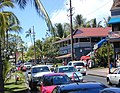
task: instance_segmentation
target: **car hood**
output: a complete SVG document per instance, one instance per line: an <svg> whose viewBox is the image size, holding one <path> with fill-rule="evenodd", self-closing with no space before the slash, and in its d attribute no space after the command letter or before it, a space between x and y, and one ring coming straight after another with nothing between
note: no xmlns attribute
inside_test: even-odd
<svg viewBox="0 0 120 93"><path fill-rule="evenodd" d="M74 72L66 72L65 74L69 75L68 76L68 77L72 77ZM75 72L79 77L83 75L79 72Z"/></svg>
<svg viewBox="0 0 120 93"><path fill-rule="evenodd" d="M52 72L39 72L37 73L33 73L32 76L35 77L40 77L44 75L45 74L54 73Z"/></svg>
<svg viewBox="0 0 120 93"><path fill-rule="evenodd" d="M43 86L42 89L42 93L52 93L53 89L57 86L55 85L53 86Z"/></svg>

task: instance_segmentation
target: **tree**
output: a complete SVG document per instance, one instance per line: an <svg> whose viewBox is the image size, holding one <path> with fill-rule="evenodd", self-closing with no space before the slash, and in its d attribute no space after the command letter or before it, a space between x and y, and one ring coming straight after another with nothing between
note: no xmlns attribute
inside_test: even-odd
<svg viewBox="0 0 120 93"><path fill-rule="evenodd" d="M112 25L107 23L109 22L109 21L111 17L109 16L106 18L102 18L104 19L105 27L111 27Z"/></svg>
<svg viewBox="0 0 120 93"><path fill-rule="evenodd" d="M4 93L4 86L3 73L3 61L1 53L2 55L2 40L4 40L6 30L7 30L8 26L7 22L8 23L9 16L11 13L7 11L3 11L4 6L5 7L9 7L13 8L14 6L12 2L13 1L5 0L4 1L2 0L0 2L0 93ZM3 49L4 51L4 46Z"/></svg>
<svg viewBox="0 0 120 93"><path fill-rule="evenodd" d="M40 0L30 0L31 3L32 4L35 6L37 12L45 21L51 34L54 35L54 29L52 25L51 21L48 14ZM29 0L15 0L15 1L20 7L20 8L24 9L27 4L29 1Z"/></svg>
<svg viewBox="0 0 120 93"><path fill-rule="evenodd" d="M96 62L99 66L103 67L107 67L108 63L108 58L107 49L108 47L106 46L108 46L106 42L103 46L102 44L102 47L97 50L95 54L95 57L97 61ZM111 59L110 59L112 62L113 58L112 60L113 54L113 49L111 44L109 44L110 50L109 54Z"/></svg>
<svg viewBox="0 0 120 93"><path fill-rule="evenodd" d="M76 15L76 17L74 19L74 24L75 28L82 27L84 27L86 22L86 19L84 18L83 17L81 14L80 15Z"/></svg>
<svg viewBox="0 0 120 93"><path fill-rule="evenodd" d="M60 23L56 23L54 27L55 36L54 39L55 41L60 40L67 37L70 33L69 29L70 27L71 26L67 23L63 24L63 25Z"/></svg>

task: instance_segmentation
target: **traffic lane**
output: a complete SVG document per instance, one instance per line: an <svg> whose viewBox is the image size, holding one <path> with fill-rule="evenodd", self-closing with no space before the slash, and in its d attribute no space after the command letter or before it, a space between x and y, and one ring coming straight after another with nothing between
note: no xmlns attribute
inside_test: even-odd
<svg viewBox="0 0 120 93"><path fill-rule="evenodd" d="M111 86L107 84L107 81L105 77L94 76L90 75L86 75L85 77L84 75L84 81L92 81L99 82L109 87L116 87L116 85L113 85Z"/></svg>
<svg viewBox="0 0 120 93"><path fill-rule="evenodd" d="M107 86L109 86L107 83L106 78L105 77L101 77L88 75L86 76L84 76L84 81L93 81L102 83Z"/></svg>

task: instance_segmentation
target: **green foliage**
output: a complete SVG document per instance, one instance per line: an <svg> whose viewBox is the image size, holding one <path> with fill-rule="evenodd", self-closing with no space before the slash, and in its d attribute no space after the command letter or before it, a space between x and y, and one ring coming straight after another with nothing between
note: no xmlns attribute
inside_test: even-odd
<svg viewBox="0 0 120 93"><path fill-rule="evenodd" d="M110 54L110 60L113 60L113 49L111 44L107 45L106 42L102 47L97 50L95 54L95 61L97 65L98 63L98 66L105 67L107 67L108 63L108 47L110 47L109 56Z"/></svg>

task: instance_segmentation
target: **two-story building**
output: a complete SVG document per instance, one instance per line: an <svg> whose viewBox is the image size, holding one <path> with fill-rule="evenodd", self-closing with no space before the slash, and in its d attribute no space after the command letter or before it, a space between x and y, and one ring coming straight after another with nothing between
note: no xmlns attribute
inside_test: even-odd
<svg viewBox="0 0 120 93"><path fill-rule="evenodd" d="M114 0L113 5L111 9L111 18L109 22L107 23L112 24L112 30L109 34L108 37L109 35L109 42L113 43L114 49L114 62L116 62L116 61L120 56L120 0Z"/></svg>
<svg viewBox="0 0 120 93"><path fill-rule="evenodd" d="M76 60L80 60L81 56L85 56L89 54L91 52L93 52L95 47L97 47L94 45L101 42L102 44L101 39L103 42L103 38L104 39L108 36L108 32L112 30L111 27L107 27L105 28L84 28L76 29L78 30L74 31L73 36L73 42L74 52L74 56ZM65 38L62 40L60 40L54 43L55 44L59 44L59 48L60 56L59 56L55 58L63 59L68 62L70 59L71 61L71 38L69 37L70 38Z"/></svg>

